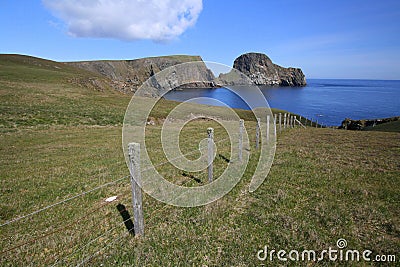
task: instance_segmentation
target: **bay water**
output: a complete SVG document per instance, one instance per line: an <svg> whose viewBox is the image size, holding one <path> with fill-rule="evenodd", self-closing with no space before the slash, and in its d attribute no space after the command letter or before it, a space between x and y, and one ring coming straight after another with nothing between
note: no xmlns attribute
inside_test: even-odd
<svg viewBox="0 0 400 267"><path fill-rule="evenodd" d="M306 87L267 87L263 86L259 87L266 98L271 108L276 108L285 110L315 120L325 125L332 126L338 126L345 118L358 119L370 119L400 116L400 80L361 80L339 79L308 79ZM170 91L164 97L168 99L183 102L190 99L198 97L206 97L219 100L233 108L249 109L246 103L235 94L226 88L204 88L200 89L185 89L177 91ZM204 99L198 103L205 104L215 104L215 101L208 101Z"/></svg>

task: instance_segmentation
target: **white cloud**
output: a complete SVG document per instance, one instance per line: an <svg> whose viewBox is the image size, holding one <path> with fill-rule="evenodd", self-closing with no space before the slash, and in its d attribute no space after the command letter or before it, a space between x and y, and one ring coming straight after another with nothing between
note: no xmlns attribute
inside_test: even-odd
<svg viewBox="0 0 400 267"><path fill-rule="evenodd" d="M202 0L42 0L45 7L52 11L54 15L64 21L67 25L69 34L78 37L89 37L112 38L127 40L149 39L157 41L164 41L173 39L180 35L188 28L195 24L199 15L202 10Z"/></svg>

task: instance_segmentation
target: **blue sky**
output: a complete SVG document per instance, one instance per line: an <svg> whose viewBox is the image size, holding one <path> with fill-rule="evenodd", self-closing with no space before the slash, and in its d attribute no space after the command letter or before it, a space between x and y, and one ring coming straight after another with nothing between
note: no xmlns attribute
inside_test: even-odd
<svg viewBox="0 0 400 267"><path fill-rule="evenodd" d="M309 0L276 0L272 1L254 0L243 1L201 0L166 1L159 5L156 0L149 1L125 0L124 10L108 6L107 10L89 8L90 12L85 12L81 5L91 6L109 0L88 0L84 1L70 0L34 0L28 1L0 0L0 53L12 53L25 54L60 61L94 60L101 59L132 59L151 56L178 54L202 55L203 60L221 63L231 66L235 58L244 52L261 52L266 54L276 63L286 67L292 66L302 68L307 78L343 78L400 79L400 1L384 0L375 1L365 0L331 1Z"/></svg>

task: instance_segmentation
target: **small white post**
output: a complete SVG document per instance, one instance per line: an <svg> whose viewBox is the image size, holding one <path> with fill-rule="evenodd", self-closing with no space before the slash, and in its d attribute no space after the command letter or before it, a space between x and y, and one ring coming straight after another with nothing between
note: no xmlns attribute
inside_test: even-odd
<svg viewBox="0 0 400 267"><path fill-rule="evenodd" d="M139 236L140 235L144 235L144 223L142 205L142 193L141 189L139 185L141 180L140 165L140 143L129 143L128 146L129 164L130 174L130 178L132 194L132 198L134 221L134 234Z"/></svg>
<svg viewBox="0 0 400 267"><path fill-rule="evenodd" d="M279 113L279 133L281 133L282 129L282 115L283 114Z"/></svg>
<svg viewBox="0 0 400 267"><path fill-rule="evenodd" d="M269 140L269 136L270 124L269 126L270 122L270 115L267 115L267 119L266 132L266 141L268 144Z"/></svg>
<svg viewBox="0 0 400 267"><path fill-rule="evenodd" d="M260 135L260 118L257 118L256 133L256 149L259 149Z"/></svg>
<svg viewBox="0 0 400 267"><path fill-rule="evenodd" d="M244 125L244 121L245 120L241 119L239 121L239 147L238 156L240 163L242 160L242 156L243 140L243 133Z"/></svg>
<svg viewBox="0 0 400 267"><path fill-rule="evenodd" d="M213 128L209 128L207 129L208 137L208 180L210 184L213 180L213 159L214 151L213 152L214 145L213 147L214 130Z"/></svg>

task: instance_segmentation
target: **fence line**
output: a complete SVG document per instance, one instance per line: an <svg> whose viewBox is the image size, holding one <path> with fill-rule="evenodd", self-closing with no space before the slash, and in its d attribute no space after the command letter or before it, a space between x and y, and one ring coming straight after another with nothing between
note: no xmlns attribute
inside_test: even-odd
<svg viewBox="0 0 400 267"><path fill-rule="evenodd" d="M153 212L149 215L149 219L147 222L148 225L151 225L150 224L155 217L154 214L160 214L160 212L169 208L173 206L165 204L164 206L158 209L151 211ZM105 249L105 248L109 246L107 244L106 246L97 251L80 263L81 264L76 266L78 266L82 265L86 263L92 259L99 254L99 252ZM124 237L128 235L133 230L129 230L129 231L124 233L120 238L114 239L113 243L111 244L115 243L120 240ZM190 179L180 185L183 186L184 186L188 184L188 183L192 181ZM77 251L70 254L63 258L64 259L69 256L75 254ZM108 231L111 231L115 229L115 228L119 226L120 225L118 225L113 228ZM104 234L99 236L96 239L100 238L106 234ZM121 223L118 224L126 223L125 222L125 221ZM177 199L180 196L176 196ZM89 244L87 244L83 247L85 247ZM95 241L91 242L92 243Z"/></svg>
<svg viewBox="0 0 400 267"><path fill-rule="evenodd" d="M108 182L81 193L45 207L20 217L10 220L0 225L0 227L5 226L23 219L27 218L61 204L65 203L100 189L119 182L131 176L128 175L113 181ZM69 228L81 221L86 215L75 220L66 226L58 228L55 230L49 233L23 243L1 252L0 253L1 254L11 251L28 244L37 242L37 241L56 233L64 229ZM66 256L59 261L54 262L54 265L56 265L73 255L87 247L103 236L115 229L126 221L121 222L123 223L119 223L114 227L110 229L105 233L93 239L81 247ZM298 122L300 126L307 127L301 123L302 116L299 121L295 116L289 116L285 113L283 128L290 128L295 126L294 122ZM180 156L155 165L152 165L138 172L143 173L149 170L171 162L175 160L189 155L199 151L199 149L196 149ZM131 229L128 233L110 243L82 261L78 266L82 265L89 261L97 255L103 250L123 237L131 231ZM260 121L257 117L256 140L259 140ZM277 120L277 114L274 114L273 122L274 124L274 133L276 136ZM92 210L92 212L96 212L111 202L108 202ZM270 116L267 116L267 139L269 139L269 122ZM281 133L282 127L281 122L282 114L279 112L279 130ZM153 214L157 211L163 210L167 207L167 205L162 208L154 211L150 214ZM229 137L214 143L220 143L230 139ZM184 184L188 183L192 180L188 180ZM258 147L258 141L255 146ZM150 218L149 222L151 222Z"/></svg>

